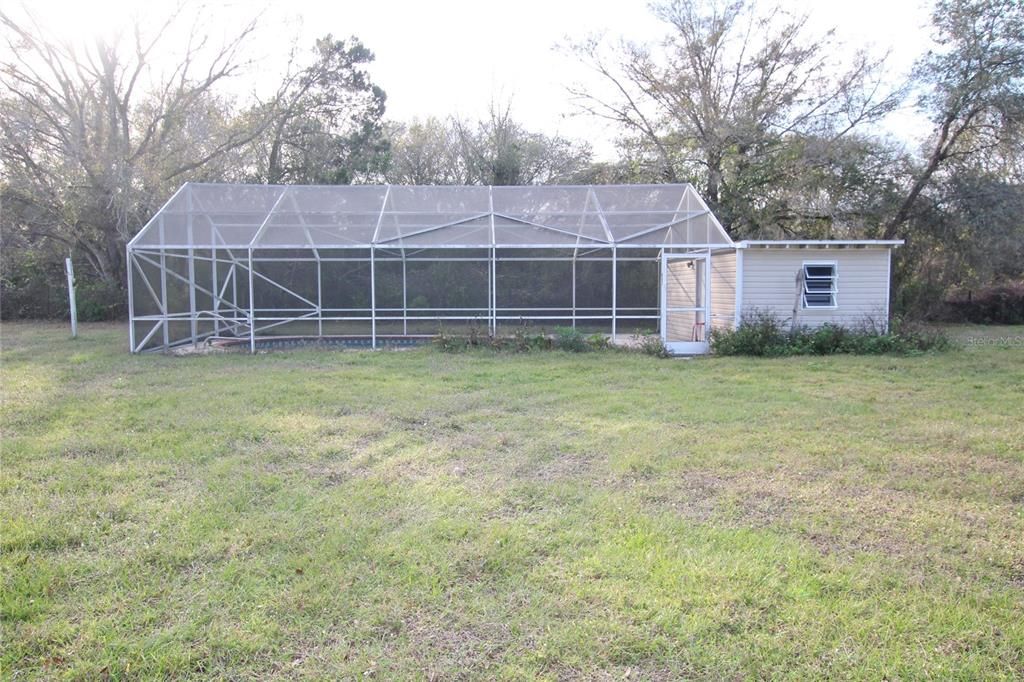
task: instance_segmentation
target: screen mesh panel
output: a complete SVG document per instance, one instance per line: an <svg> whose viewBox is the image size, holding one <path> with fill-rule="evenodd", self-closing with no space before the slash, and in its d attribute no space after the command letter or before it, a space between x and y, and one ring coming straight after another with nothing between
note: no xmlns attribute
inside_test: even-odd
<svg viewBox="0 0 1024 682"><path fill-rule="evenodd" d="M378 245L475 247L484 245L529 246L556 246L575 243L663 246L731 245L731 241L690 185L552 186L487 187L483 186L280 186L188 184L181 188L131 242L136 247L191 246L278 248L290 247L337 248Z"/></svg>

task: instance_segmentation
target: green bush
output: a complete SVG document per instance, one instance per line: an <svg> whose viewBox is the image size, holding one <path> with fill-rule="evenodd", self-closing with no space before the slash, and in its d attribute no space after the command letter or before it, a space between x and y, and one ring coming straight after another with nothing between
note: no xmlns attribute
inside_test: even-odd
<svg viewBox="0 0 1024 682"><path fill-rule="evenodd" d="M124 318L127 314L127 307L123 293L118 285L101 282L86 282L76 286L76 298L78 319L82 321L109 321Z"/></svg>
<svg viewBox="0 0 1024 682"><path fill-rule="evenodd" d="M1009 282L980 288L975 290L967 289L954 291L945 299L945 309L940 316L948 321L959 322L969 322L979 324L1024 324L1024 282Z"/></svg>
<svg viewBox="0 0 1024 682"><path fill-rule="evenodd" d="M721 355L738 355L771 356L786 355L791 341L788 331L784 328L782 320L771 314L758 311L749 316L745 317L739 328L735 330L712 329L710 336L711 351Z"/></svg>
<svg viewBox="0 0 1024 682"><path fill-rule="evenodd" d="M442 352L451 353L460 352L466 350L469 346L468 338L463 336L453 335L449 334L442 329L440 329L437 334L433 337L432 342L435 347Z"/></svg>
<svg viewBox="0 0 1024 682"><path fill-rule="evenodd" d="M594 333L587 337L586 341L594 351L608 350L613 348L610 337L604 335L599 333Z"/></svg>
<svg viewBox="0 0 1024 682"><path fill-rule="evenodd" d="M888 333L881 331L876 325L866 324L858 329L829 324L814 328L801 326L791 330L785 321L769 313L757 312L744 319L738 329L712 329L710 341L712 352L721 355L742 355L772 357L795 355L864 354L884 354L889 353L910 354L951 349L954 344L939 330L903 324L895 320Z"/></svg>
<svg viewBox="0 0 1024 682"><path fill-rule="evenodd" d="M537 350L549 350L552 346L552 340L542 331L538 331L526 326L516 327L511 337L498 337L492 342L501 349L516 352L527 352Z"/></svg>
<svg viewBox="0 0 1024 682"><path fill-rule="evenodd" d="M556 348L569 352L586 352L592 350L592 348L583 334L574 328L568 327L559 327L554 330L554 344Z"/></svg>

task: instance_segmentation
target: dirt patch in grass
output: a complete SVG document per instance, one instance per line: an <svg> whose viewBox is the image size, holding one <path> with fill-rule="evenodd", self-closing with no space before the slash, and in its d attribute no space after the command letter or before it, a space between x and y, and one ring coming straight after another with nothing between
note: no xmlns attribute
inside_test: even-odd
<svg viewBox="0 0 1024 682"><path fill-rule="evenodd" d="M669 509L694 521L746 528L771 528L813 545L822 554L851 558L868 552L955 574L959 569L961 555L972 554L988 557L993 567L1010 565L1024 567L1012 554L1019 543L1012 538L1024 524L1004 525L1005 517L998 508L974 508L965 504L924 503L915 493L874 485L857 485L823 471L774 471L770 476L748 472L725 474L708 471L686 471L673 478L671 486L660 485L643 493L645 507L653 511ZM1010 571L1010 582L1020 580L1023 569Z"/></svg>
<svg viewBox="0 0 1024 682"><path fill-rule="evenodd" d="M510 624L485 620L468 624L454 614L446 614L444 618L428 617L423 614L412 614L405 624L402 634L406 640L402 646L412 652L428 679L438 680L449 679L470 679L479 674L485 674L498 668L508 649L515 644L523 645L511 631Z"/></svg>

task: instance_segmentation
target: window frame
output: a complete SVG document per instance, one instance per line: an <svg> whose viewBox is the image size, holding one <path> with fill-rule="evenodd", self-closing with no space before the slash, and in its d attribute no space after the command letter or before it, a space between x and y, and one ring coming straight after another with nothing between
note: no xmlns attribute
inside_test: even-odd
<svg viewBox="0 0 1024 682"><path fill-rule="evenodd" d="M803 289L801 293L801 308L805 310L834 310L839 307L838 298L839 293L838 280L838 265L836 261L802 261L802 277ZM826 266L832 269L831 277L813 277L809 279L818 280L830 280L830 305L808 304L807 294L823 294L825 291L809 291L807 286L808 274L807 267L821 267Z"/></svg>

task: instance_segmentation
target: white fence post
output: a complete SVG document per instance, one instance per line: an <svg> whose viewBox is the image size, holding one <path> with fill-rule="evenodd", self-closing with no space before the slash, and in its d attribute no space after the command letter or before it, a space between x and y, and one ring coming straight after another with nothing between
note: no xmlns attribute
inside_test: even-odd
<svg viewBox="0 0 1024 682"><path fill-rule="evenodd" d="M77 312L75 292L75 282L72 262L70 257L65 259L68 288L70 314L72 337L77 339Z"/></svg>

